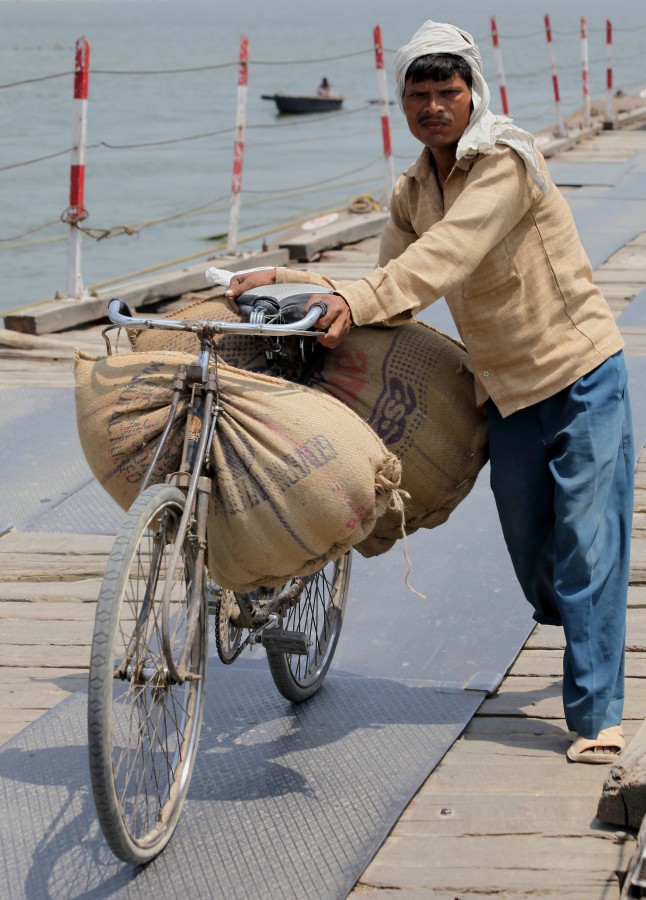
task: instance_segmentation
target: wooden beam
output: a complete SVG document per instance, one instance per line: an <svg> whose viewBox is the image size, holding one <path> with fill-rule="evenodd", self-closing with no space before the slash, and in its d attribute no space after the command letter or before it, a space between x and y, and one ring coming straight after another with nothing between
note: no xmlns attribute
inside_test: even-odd
<svg viewBox="0 0 646 900"><path fill-rule="evenodd" d="M354 243L381 233L390 217L388 213L380 211L350 215L329 225L309 231L304 230L299 234L280 242L280 247L288 251L290 260L308 261L324 251L333 249L340 246Z"/></svg>
<svg viewBox="0 0 646 900"><path fill-rule="evenodd" d="M597 815L599 819L607 823L635 829L639 829L646 813L646 722L644 722L618 761L611 769L604 784L598 806Z"/></svg>
<svg viewBox="0 0 646 900"><path fill-rule="evenodd" d="M166 299L170 299L190 291L203 290L211 286L205 279L206 268L215 263L219 268L235 271L262 266L284 265L289 257L287 251L280 249L260 252L244 256L222 256L187 267L153 275L99 290L91 297L81 300L57 299L34 304L4 315L5 327L10 330L27 334L38 335L60 331L106 318L107 303L113 297L118 297L133 307L139 308Z"/></svg>

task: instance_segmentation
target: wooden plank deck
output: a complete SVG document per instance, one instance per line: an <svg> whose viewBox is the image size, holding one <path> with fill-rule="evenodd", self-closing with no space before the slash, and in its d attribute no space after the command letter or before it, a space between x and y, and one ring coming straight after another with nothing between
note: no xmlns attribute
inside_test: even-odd
<svg viewBox="0 0 646 900"><path fill-rule="evenodd" d="M464 732L414 798L352 892L351 898L473 900L494 896L508 900L537 897L559 900L619 900L622 881L635 850L635 832L602 824L595 816L609 766L570 765L564 756L569 742L561 704L563 629L537 626L496 694L485 701ZM646 453L643 449L637 463L628 619L626 700L624 729L629 740L636 734L646 714ZM646 288L646 231L625 245L594 273L617 318L627 308L634 297ZM626 161L634 151L646 150L646 132L604 132L558 158L581 162ZM645 329L626 329L627 355L646 354Z"/></svg>
<svg viewBox="0 0 646 900"><path fill-rule="evenodd" d="M635 834L601 824L594 818L607 766L570 766L564 756L568 741L560 703L561 630L536 627L495 697L489 698L413 800L350 896L414 898L545 897L578 900L619 898L621 874L626 871L635 845ZM0 538L0 744L85 683L95 600L112 539L85 535L42 535L13 532ZM630 738L641 725L646 709L646 451L637 466L628 638L626 733ZM33 339L31 350L0 334L0 390L21 384L32 386L72 386L73 346L97 353L104 352L99 325L50 338ZM646 231L624 246L595 273L617 317L646 286ZM646 132L602 132L562 157L567 160L612 162L646 148ZM373 266L378 251L376 237L327 253L309 266L338 278L358 278ZM632 328L626 332L628 354L646 354L646 332Z"/></svg>

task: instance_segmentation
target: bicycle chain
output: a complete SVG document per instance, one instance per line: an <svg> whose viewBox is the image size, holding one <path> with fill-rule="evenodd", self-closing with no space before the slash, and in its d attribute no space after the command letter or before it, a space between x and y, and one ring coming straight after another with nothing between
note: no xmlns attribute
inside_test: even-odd
<svg viewBox="0 0 646 900"><path fill-rule="evenodd" d="M226 665L232 664L240 655L249 642L249 635L245 640L241 640L239 645L232 654L228 654L223 647L221 639L221 627L229 628L229 615L224 609L223 596L224 592L221 588L217 593L217 597L215 601L215 632L216 650L221 661Z"/></svg>

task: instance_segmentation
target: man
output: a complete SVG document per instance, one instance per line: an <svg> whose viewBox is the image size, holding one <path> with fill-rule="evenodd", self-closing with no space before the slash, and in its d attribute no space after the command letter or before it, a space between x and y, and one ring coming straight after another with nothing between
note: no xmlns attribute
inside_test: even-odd
<svg viewBox="0 0 646 900"><path fill-rule="evenodd" d="M410 132L425 146L419 158L397 182L391 202L391 218L383 233L378 268L358 282L334 286L336 294L312 296L327 303L328 311L319 324L328 331L320 343L334 348L354 324L399 324L444 295L470 357L478 403L487 405L490 437L491 482L505 538L520 583L539 623L564 625L565 641L563 695L566 722L576 736L567 754L570 761L614 763L625 744L622 729L625 627L634 470L631 420L622 339L611 312L596 286L567 204L552 182L530 135L488 110L489 96L474 38L453 26L428 21L394 57L399 97ZM253 284L302 279L285 269L234 278L227 295L233 299Z"/></svg>

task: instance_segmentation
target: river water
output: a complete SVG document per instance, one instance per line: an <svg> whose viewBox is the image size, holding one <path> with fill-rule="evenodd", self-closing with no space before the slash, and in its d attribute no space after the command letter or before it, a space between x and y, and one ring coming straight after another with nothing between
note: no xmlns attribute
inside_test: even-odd
<svg viewBox="0 0 646 900"><path fill-rule="evenodd" d="M91 0L0 0L0 194L3 213L0 225L0 312L66 292L66 226L59 221L69 202L69 172L72 137L72 75L75 40L85 34L91 44L85 197L90 235L83 239L82 266L84 284L89 287L172 260L205 258L227 231L235 120L238 44L243 33L249 40L249 85L239 249L258 249L274 227L344 206L361 193L381 197L385 184L380 123L372 41L373 26L382 25L390 93L393 98L392 54L427 17L455 22L478 38L496 113L501 110L490 32L490 16L497 17L511 114L522 127L538 132L556 121L543 15L550 13L563 113L572 112L581 105L580 15L588 19L591 95L602 98L606 81L605 20L612 18L614 87L630 92L646 87L646 3L642 0L566 0L539 7L528 0L463 0L459 5L445 0L372 0L369 4L339 0L318 4L301 0ZM313 117L281 117L261 95L277 91L312 92L324 75L346 98L341 112ZM396 172L402 171L419 152L396 105L391 107Z"/></svg>

